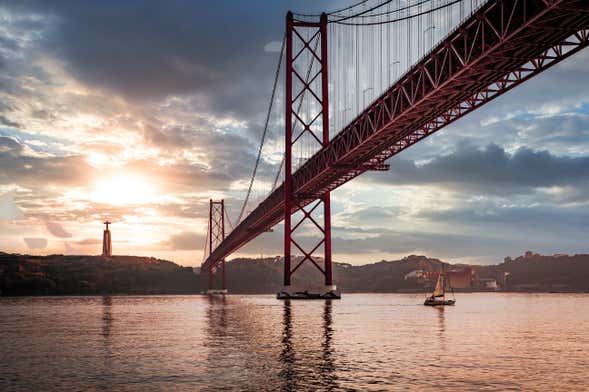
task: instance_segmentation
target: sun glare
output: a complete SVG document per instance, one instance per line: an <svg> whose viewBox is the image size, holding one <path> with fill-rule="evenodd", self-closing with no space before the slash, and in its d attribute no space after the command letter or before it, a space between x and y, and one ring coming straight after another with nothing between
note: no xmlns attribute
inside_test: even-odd
<svg viewBox="0 0 589 392"><path fill-rule="evenodd" d="M134 174L115 174L115 175L103 178L97 181L94 185L92 195L92 199L97 202L116 205L146 204L152 202L156 199L157 195L156 187L142 176Z"/></svg>

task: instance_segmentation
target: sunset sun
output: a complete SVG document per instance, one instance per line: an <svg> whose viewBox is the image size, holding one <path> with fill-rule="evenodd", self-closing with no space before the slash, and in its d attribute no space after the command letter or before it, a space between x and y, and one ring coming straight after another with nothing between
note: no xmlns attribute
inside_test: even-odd
<svg viewBox="0 0 589 392"><path fill-rule="evenodd" d="M112 176L104 177L97 180L92 188L91 199L96 202L114 205L132 205L149 203L154 201L157 196L157 187L151 182L143 176L139 174L129 173L124 174L116 174Z"/></svg>

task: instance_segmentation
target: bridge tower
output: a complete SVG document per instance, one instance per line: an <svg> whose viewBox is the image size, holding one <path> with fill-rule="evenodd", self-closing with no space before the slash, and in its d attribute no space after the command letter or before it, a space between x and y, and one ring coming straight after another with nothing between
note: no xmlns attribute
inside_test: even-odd
<svg viewBox="0 0 589 392"><path fill-rule="evenodd" d="M208 237L208 241L209 254L225 239L225 210L224 199L217 201L210 199L209 212ZM208 269L208 293L226 293L226 276L225 259L223 258L220 263L213 266ZM221 289L215 289L215 273L220 269L221 276Z"/></svg>
<svg viewBox="0 0 589 392"><path fill-rule="evenodd" d="M311 152L325 148L329 142L328 62L327 39L327 14L321 14L319 22L312 22L295 20L292 12L288 12L286 19L286 65L285 108L285 149L284 214L284 292L291 284L291 276L306 261L310 262L323 274L327 292L334 291L332 275L330 192L320 195L306 194L293 179L293 164L305 164L305 159L300 157L298 162L293 155L293 151L299 151L313 144ZM297 230L303 223L311 227L319 236L319 242L308 245L297 239ZM294 244L295 249L304 256L293 265L292 252ZM302 214L301 220L293 225L292 215L298 211ZM312 214L318 212L321 205L323 206L323 221ZM323 248L323 267L317 255Z"/></svg>

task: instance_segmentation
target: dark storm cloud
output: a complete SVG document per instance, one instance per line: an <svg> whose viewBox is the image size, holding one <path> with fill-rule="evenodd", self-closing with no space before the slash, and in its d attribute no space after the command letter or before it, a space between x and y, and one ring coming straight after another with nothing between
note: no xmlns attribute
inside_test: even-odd
<svg viewBox="0 0 589 392"><path fill-rule="evenodd" d="M384 233L374 237L359 239L352 239L335 237L333 241L333 247L336 251L335 256L337 260L337 253L359 255L370 253L393 254L405 254L424 253L430 256L444 258L472 258L474 262L499 263L506 255L517 255L528 249L550 254L563 249L570 249L574 252L582 252L584 247L579 241L579 236L572 238L567 238L565 234L535 236L532 232L528 231L526 236L498 236L487 233L480 234L430 233L426 232L412 233L403 232L393 233ZM368 256L361 263L375 261Z"/></svg>
<svg viewBox="0 0 589 392"><path fill-rule="evenodd" d="M192 145L193 132L185 127L174 127L166 129L149 123L145 128L143 134L145 142L163 149L170 148L178 148L187 147Z"/></svg>
<svg viewBox="0 0 589 392"><path fill-rule="evenodd" d="M438 133L424 143L420 143L403 154L403 157L434 157L440 154L441 149L443 154L450 148L464 142L477 146L486 145L491 139L496 145L504 146L523 145L531 149L548 150L553 154L568 155L578 155L580 151L586 150L589 145L589 116L586 112L589 108L585 104L582 108L563 108L561 113L548 115L537 113L530 113L524 112L516 114L486 109L494 109L494 107L484 108L445 130ZM489 121L495 113L509 118L496 119ZM513 108L519 107L509 97L505 97ZM589 83L589 75L586 82ZM525 85L521 88L526 89Z"/></svg>
<svg viewBox="0 0 589 392"><path fill-rule="evenodd" d="M269 42L281 39L284 29L284 16L289 6L297 8L314 8L312 2L222 1L140 1L129 0L92 2L84 1L40 1L8 2L12 10L33 11L56 16L57 21L46 38L48 47L66 61L68 69L82 82L110 90L133 99L160 99L169 95L198 94L213 112L240 116L256 114L265 106L261 104L269 93L270 75L275 65L276 54L264 52L264 46Z"/></svg>
<svg viewBox="0 0 589 392"><path fill-rule="evenodd" d="M21 48L17 40L9 37L4 36L0 36L0 48L6 51L16 51Z"/></svg>
<svg viewBox="0 0 589 392"><path fill-rule="evenodd" d="M37 187L40 183L46 184L50 183L60 185L65 185L83 182L89 172L89 167L80 156L60 157L42 157L30 156L26 154L24 146L12 138L0 136L0 183L18 183L22 185Z"/></svg>
<svg viewBox="0 0 589 392"><path fill-rule="evenodd" d="M527 207L504 207L506 206L476 204L472 205L466 204L458 208L454 208L441 211L422 211L417 217L424 218L453 225L466 225L483 229L496 228L508 228L529 233L536 231L549 232L557 236L586 236L588 229L586 224L589 220L589 212L585 206L569 207L556 206L547 204L541 205L534 205Z"/></svg>
<svg viewBox="0 0 589 392"><path fill-rule="evenodd" d="M534 151L527 148L521 148L512 154L507 153L504 149L494 144L490 144L482 150L470 145L463 145L451 154L439 156L422 165L418 165L414 162L397 158L391 159L391 169L388 175L384 176L374 175L370 178L393 184L416 185L439 185L468 190L478 190L494 193L527 192L532 188L573 185L589 182L589 157L556 156L547 151Z"/></svg>
<svg viewBox="0 0 589 392"><path fill-rule="evenodd" d="M2 125L14 128L20 128L20 124L16 122L9 120L9 119L2 115L0 115L0 125Z"/></svg>
<svg viewBox="0 0 589 392"><path fill-rule="evenodd" d="M441 233L417 232L405 232L385 231L377 236L357 239L334 237L333 246L338 253L349 254L363 254L368 248L370 253L409 254L417 252L423 252L441 257L453 257L470 256L493 253L509 244L514 244L515 240L507 239L492 239L477 235ZM365 260L368 262L373 260Z"/></svg>

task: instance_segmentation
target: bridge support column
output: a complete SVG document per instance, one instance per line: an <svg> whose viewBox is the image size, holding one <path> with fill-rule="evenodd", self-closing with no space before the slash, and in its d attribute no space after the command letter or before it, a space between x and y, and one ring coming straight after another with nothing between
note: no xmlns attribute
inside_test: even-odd
<svg viewBox="0 0 589 392"><path fill-rule="evenodd" d="M306 261L312 263L324 276L324 283L331 298L339 297L334 291L332 272L331 222L330 195L328 191L318 195L305 194L292 173L305 164L306 158L327 146L329 142L328 60L327 41L327 15L322 14L319 22L296 21L290 11L286 19L286 65L285 108L285 133L284 232L284 285L286 290L290 285L293 273ZM296 237L295 233L301 225L316 232L320 238L319 242L309 242L307 229L307 238ZM292 214L297 213L302 216L294 226ZM301 256L295 258L292 253L293 247ZM323 250L323 264L317 255ZM321 211L320 204L323 204L322 219L317 216ZM300 156L292 156L296 146ZM283 291L278 297L289 295Z"/></svg>
<svg viewBox="0 0 589 392"><path fill-rule="evenodd" d="M211 198L209 206L209 223L208 240L209 252L212 252L225 238L225 223L224 225L225 211L224 200L214 201ZM207 293L212 294L222 294L227 293L226 282L226 276L225 259L221 259L218 263L212 265L208 270L208 288ZM215 273L220 270L221 276L221 289L215 289Z"/></svg>

